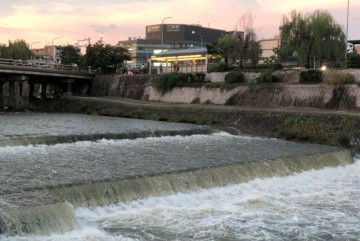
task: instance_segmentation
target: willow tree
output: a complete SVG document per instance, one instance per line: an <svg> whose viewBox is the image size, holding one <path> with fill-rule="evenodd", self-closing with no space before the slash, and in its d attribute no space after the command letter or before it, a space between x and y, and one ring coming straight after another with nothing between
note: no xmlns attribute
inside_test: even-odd
<svg viewBox="0 0 360 241"><path fill-rule="evenodd" d="M290 14L289 18L284 16L281 24L280 31L282 43L281 46L287 49L291 48L293 55L297 55L300 61L306 62L306 68L310 68L310 62L312 57L318 59L321 63L325 61L336 61L343 60L345 55L345 35L340 25L337 23L329 12L324 10L317 10L312 13L304 15L293 10Z"/></svg>

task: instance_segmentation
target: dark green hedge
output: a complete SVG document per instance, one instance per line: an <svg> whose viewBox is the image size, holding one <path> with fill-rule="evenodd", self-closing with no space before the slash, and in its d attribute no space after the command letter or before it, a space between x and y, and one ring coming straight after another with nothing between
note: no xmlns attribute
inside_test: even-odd
<svg viewBox="0 0 360 241"><path fill-rule="evenodd" d="M171 90L176 87L181 87L193 84L194 83L204 83L206 74L204 73L164 73L166 74L161 74L157 75L155 79L153 84L156 89L157 90L163 94Z"/></svg>
<svg viewBox="0 0 360 241"><path fill-rule="evenodd" d="M234 71L236 70L228 72L225 76L225 83L241 83L245 82L245 77L243 72L241 71Z"/></svg>
<svg viewBox="0 0 360 241"><path fill-rule="evenodd" d="M274 75L272 70L266 70L264 71L259 74L261 75L256 78L256 83L275 83L280 81L280 79L275 75Z"/></svg>
<svg viewBox="0 0 360 241"><path fill-rule="evenodd" d="M308 70L304 70L300 72L300 83L318 83L322 82L323 78L323 74L321 70L314 69L310 69Z"/></svg>
<svg viewBox="0 0 360 241"><path fill-rule="evenodd" d="M347 67L350 68L360 68L360 54L349 54L348 57Z"/></svg>

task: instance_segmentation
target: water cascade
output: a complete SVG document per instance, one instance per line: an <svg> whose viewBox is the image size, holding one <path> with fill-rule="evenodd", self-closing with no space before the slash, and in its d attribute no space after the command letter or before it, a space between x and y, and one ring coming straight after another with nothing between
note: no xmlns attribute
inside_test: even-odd
<svg viewBox="0 0 360 241"><path fill-rule="evenodd" d="M18 114L0 115L0 120L6 128L0 130L0 234L11 236L15 235L63 233L78 227L73 207L92 207L130 201L152 196L159 196L242 183L259 178L290 175L313 169L319 169L330 166L342 166L353 163L350 151L337 147L296 143L273 139L230 135L226 133L215 133L208 127L170 123L66 114ZM40 143L53 145L21 145L30 144Z"/></svg>
<svg viewBox="0 0 360 241"><path fill-rule="evenodd" d="M24 235L29 233L41 235L56 232L60 233L72 230L76 228L77 224L74 213L74 207L68 202L50 195L46 192L37 191L20 193L9 194L0 196L0 234L4 233L8 235Z"/></svg>
<svg viewBox="0 0 360 241"><path fill-rule="evenodd" d="M99 206L121 202L125 202L151 196L159 196L172 194L180 192L187 192L199 189L217 187L249 181L258 178L264 178L289 175L313 169L319 169L330 166L342 166L353 162L350 152L345 150L335 152L295 157L287 157L273 160L248 162L212 168L207 168L182 172L178 172L161 175L131 178L124 180L93 183L81 185L50 189L49 192L70 202L76 207Z"/></svg>

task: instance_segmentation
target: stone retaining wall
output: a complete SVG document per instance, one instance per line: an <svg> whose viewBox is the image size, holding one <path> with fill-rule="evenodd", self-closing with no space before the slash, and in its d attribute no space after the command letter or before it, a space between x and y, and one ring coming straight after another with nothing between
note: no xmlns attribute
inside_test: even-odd
<svg viewBox="0 0 360 241"><path fill-rule="evenodd" d="M256 85L252 84L239 86L231 89L220 88L216 88L209 86L194 88L186 87L180 88L176 88L164 94L159 93L151 85L151 79L155 77L154 75L132 75L128 76L120 75L108 75L96 76L90 92L90 96L107 96L131 98L139 100L153 101L153 102L210 104L264 107L270 107L274 108L279 107L316 108L331 109L360 110L360 88L358 83L345 85L307 84L299 84L298 80L294 81L299 75L299 71L277 71L276 74L281 77L282 83ZM351 72L356 77L356 81L360 80L360 70L345 70ZM219 81L225 73L213 73L209 75Z"/></svg>

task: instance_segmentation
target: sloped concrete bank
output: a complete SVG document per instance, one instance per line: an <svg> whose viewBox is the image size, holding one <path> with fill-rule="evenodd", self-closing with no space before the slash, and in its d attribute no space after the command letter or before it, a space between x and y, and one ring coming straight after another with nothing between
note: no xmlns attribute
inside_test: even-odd
<svg viewBox="0 0 360 241"><path fill-rule="evenodd" d="M281 107L311 108L330 109L353 110L360 110L360 88L358 83L345 85L307 84L298 84L290 83L289 78L294 78L294 74L286 74L289 76L284 77L284 83L255 85L251 84L242 85L231 89L219 88L214 88L211 84L196 88L185 87L181 88L176 88L164 94L159 93L151 85L151 81L155 76L139 75L126 76L122 75L114 75L96 76L90 92L90 96L105 96L130 98L155 102L176 103L187 103L226 105L243 106L268 107L276 108Z"/></svg>

